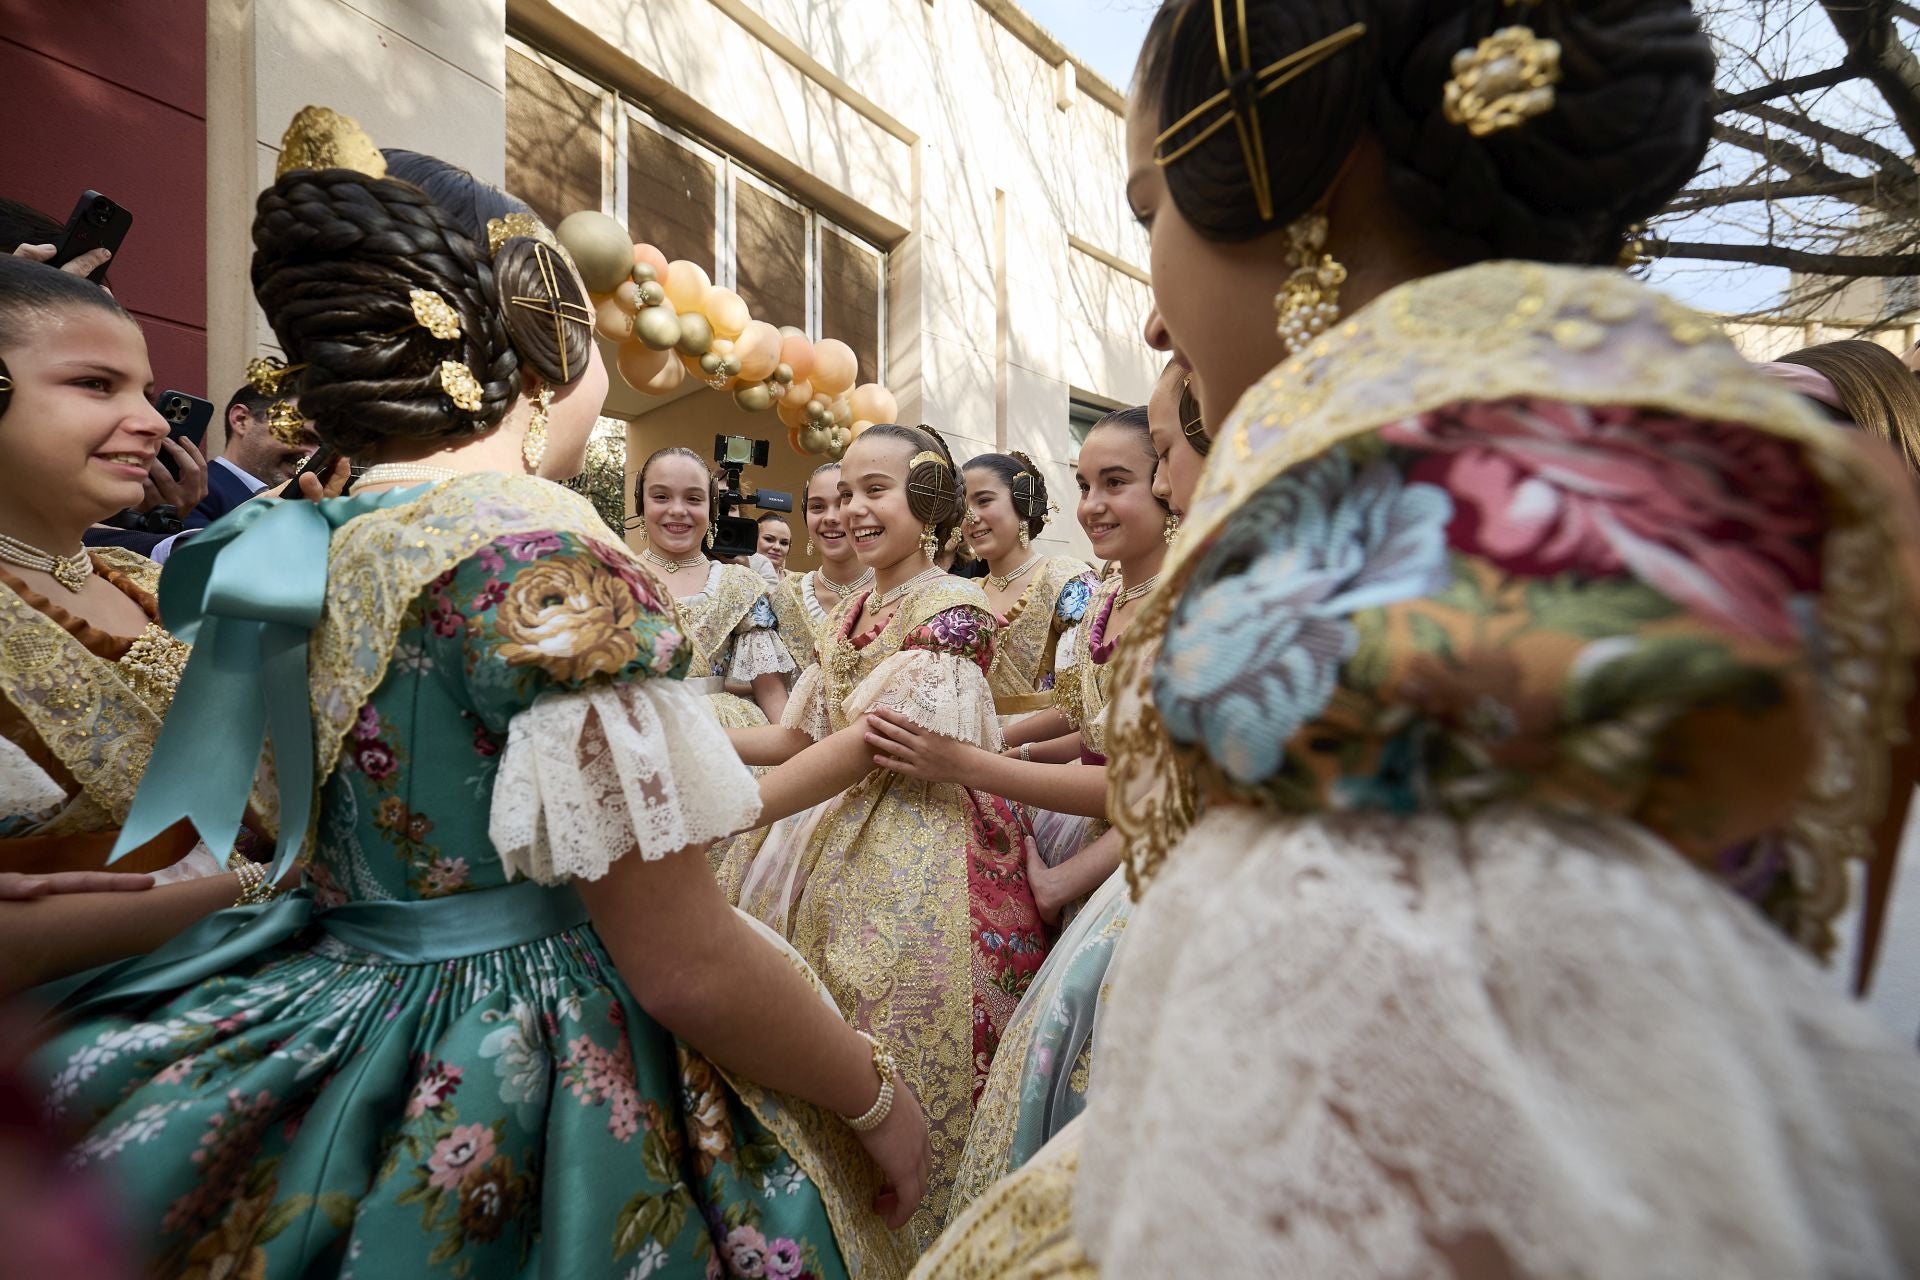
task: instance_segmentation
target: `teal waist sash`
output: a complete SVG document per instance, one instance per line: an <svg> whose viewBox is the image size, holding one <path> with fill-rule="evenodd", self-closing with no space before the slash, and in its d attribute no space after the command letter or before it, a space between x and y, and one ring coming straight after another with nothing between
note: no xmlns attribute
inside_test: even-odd
<svg viewBox="0 0 1920 1280"><path fill-rule="evenodd" d="M589 922L586 908L571 886L547 886L527 881L428 901L354 902L319 911L304 888L260 906L228 908L205 917L150 954L128 959L37 988L36 998L64 1020L171 994L231 970L257 955L291 941L311 925L346 945L397 965L435 964L538 941Z"/></svg>

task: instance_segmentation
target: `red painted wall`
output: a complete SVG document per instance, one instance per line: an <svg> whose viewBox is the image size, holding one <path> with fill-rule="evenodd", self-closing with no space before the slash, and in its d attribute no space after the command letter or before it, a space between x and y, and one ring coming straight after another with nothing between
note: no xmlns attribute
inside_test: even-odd
<svg viewBox="0 0 1920 1280"><path fill-rule="evenodd" d="M158 386L207 396L205 6L198 0L0 0L0 195L25 202L64 223L81 191L95 188L130 209L135 221L110 270L110 286L144 329ZM232 388L214 388L210 397L221 403Z"/></svg>

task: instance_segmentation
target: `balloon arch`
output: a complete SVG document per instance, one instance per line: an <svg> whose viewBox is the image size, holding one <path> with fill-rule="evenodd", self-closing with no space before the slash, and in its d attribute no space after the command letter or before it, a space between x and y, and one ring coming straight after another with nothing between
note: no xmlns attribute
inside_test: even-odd
<svg viewBox="0 0 1920 1280"><path fill-rule="evenodd" d="M895 397L880 383L856 384L857 362L853 349L835 338L812 341L798 327L779 327L752 317L745 301L735 291L713 284L701 266L685 260L668 260L654 245L630 242L627 230L614 218L594 210L569 214L554 232L577 265L594 305L596 333L616 346L618 374L636 391L657 397L674 393L689 376L718 391L730 391L737 406L752 413L772 409L788 429L788 443L799 453L838 460L853 437L872 423L893 420L898 411Z"/></svg>

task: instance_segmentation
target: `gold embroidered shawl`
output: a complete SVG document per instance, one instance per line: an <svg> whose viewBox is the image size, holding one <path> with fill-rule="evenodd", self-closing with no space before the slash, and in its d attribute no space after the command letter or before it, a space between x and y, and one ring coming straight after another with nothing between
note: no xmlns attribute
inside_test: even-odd
<svg viewBox="0 0 1920 1280"><path fill-rule="evenodd" d="M146 682L133 681L126 667L95 655L58 623L6 588L0 588L0 696L10 701L80 786L63 810L34 833L52 835L105 831L123 824L172 697ZM147 558L119 548L94 549L93 557L121 572L149 594L157 590L160 568Z"/></svg>
<svg viewBox="0 0 1920 1280"><path fill-rule="evenodd" d="M781 574L779 581L768 594L778 620L780 636L799 669L803 671L817 661L817 642L814 625L802 594L806 572L786 571Z"/></svg>
<svg viewBox="0 0 1920 1280"><path fill-rule="evenodd" d="M881 661L899 652L909 633L938 615L956 607L973 607L991 619L992 612L982 589L973 581L944 576L912 592L900 605L881 633L862 647L854 646L850 632L856 607L872 592L863 592L849 597L836 607L820 633L819 660L824 676L825 710L832 732L845 728L848 722L845 709L852 691Z"/></svg>
<svg viewBox="0 0 1920 1280"><path fill-rule="evenodd" d="M735 631L762 595L768 594L767 583L754 570L739 565L721 564L717 575L710 575L710 586L703 590L702 598L695 602L676 600L675 605L682 629L694 646L693 674L704 677L726 653Z"/></svg>
<svg viewBox="0 0 1920 1280"><path fill-rule="evenodd" d="M1055 650L1063 629L1057 617L1057 602L1067 583L1089 574L1087 566L1066 556L1049 557L1032 571L1026 587L996 633L996 649L988 680L996 697L1033 695L1045 676L1054 669Z"/></svg>
<svg viewBox="0 0 1920 1280"><path fill-rule="evenodd" d="M1158 587L1115 654L1109 727L1111 816L1124 835L1136 897L1195 812L1194 765L1169 740L1149 699L1153 646L1131 643L1136 635L1160 635L1203 551L1241 506L1277 476L1339 443L1451 404L1530 397L1588 406L1632 406L1710 421L1737 422L1800 445L1831 507L1819 606L1829 675L1820 692L1822 731L1807 791L1789 830L1791 868L1807 904L1803 943L1821 953L1846 896L1845 859L1872 853L1869 829L1888 793L1886 745L1902 733L1916 637L1913 604L1899 552L1897 496L1849 433L1835 429L1785 386L1756 373L1712 322L1616 271L1497 261L1417 280L1385 294L1277 368L1242 397L1216 441Z"/></svg>

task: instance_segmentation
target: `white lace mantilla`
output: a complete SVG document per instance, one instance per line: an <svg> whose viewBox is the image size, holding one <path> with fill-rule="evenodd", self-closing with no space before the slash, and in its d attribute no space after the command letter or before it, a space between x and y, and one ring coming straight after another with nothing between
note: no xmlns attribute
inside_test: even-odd
<svg viewBox="0 0 1920 1280"><path fill-rule="evenodd" d="M544 695L512 719L492 797L489 833L509 874L551 884L576 879L598 879L621 857L636 851L650 861L751 826L761 807L757 785L704 705L703 696L679 681L655 679Z"/></svg>
<svg viewBox="0 0 1920 1280"><path fill-rule="evenodd" d="M1817 966L1750 909L1631 823L1496 812L1471 820L1326 814L1283 822L1239 807L1219 807L1186 834L1136 911L1104 1015L1074 1205L1074 1230L1106 1277L1271 1276L1390 1280L1474 1274L1613 1280L1920 1275L1920 1065L1858 1007L1831 994Z"/></svg>

